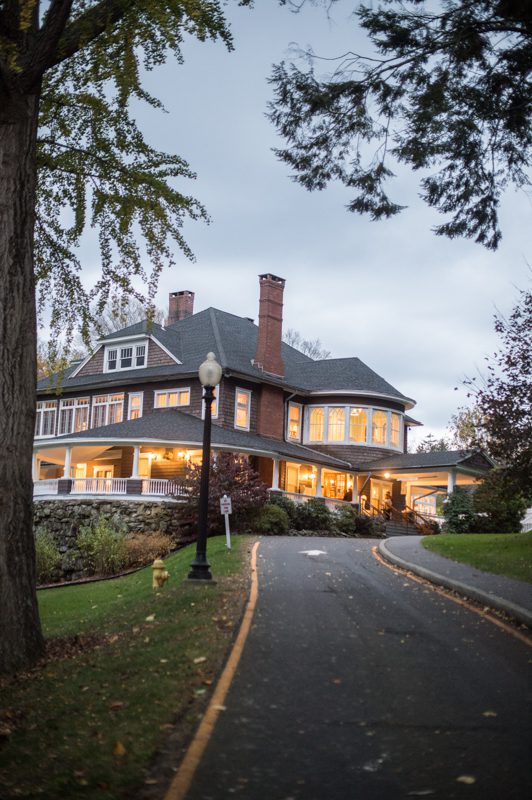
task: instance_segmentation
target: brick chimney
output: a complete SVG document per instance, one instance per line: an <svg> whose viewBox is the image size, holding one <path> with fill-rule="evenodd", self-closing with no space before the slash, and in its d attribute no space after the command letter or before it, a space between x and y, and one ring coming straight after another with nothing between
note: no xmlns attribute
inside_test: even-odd
<svg viewBox="0 0 532 800"><path fill-rule="evenodd" d="M168 312L167 325L171 325L193 314L194 300L194 292L186 290L182 291L169 293L169 308Z"/></svg>
<svg viewBox="0 0 532 800"><path fill-rule="evenodd" d="M259 308L259 321L255 365L265 372L278 376L284 376L284 365L281 354L283 298L285 280L269 273L259 276L260 293Z"/></svg>

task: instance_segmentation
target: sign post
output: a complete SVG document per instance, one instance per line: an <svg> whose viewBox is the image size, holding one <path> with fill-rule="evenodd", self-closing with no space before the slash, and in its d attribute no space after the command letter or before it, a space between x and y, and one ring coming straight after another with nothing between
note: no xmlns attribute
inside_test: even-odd
<svg viewBox="0 0 532 800"><path fill-rule="evenodd" d="M220 500L220 510L222 515L224 515L225 519L226 544L228 549L231 549L230 529L229 522L229 516L232 512L232 504L231 499L228 495L224 495Z"/></svg>

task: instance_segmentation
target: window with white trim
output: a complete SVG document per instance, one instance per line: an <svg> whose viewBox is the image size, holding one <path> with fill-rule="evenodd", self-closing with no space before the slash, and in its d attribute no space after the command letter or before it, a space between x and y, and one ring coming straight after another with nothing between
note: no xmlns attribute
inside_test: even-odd
<svg viewBox="0 0 532 800"><path fill-rule="evenodd" d="M60 400L58 435L84 431L88 429L89 423L90 401L89 397L83 398L71 398Z"/></svg>
<svg viewBox="0 0 532 800"><path fill-rule="evenodd" d="M142 417L143 405L143 392L139 392L135 393L129 393L128 404L128 419L137 419Z"/></svg>
<svg viewBox="0 0 532 800"><path fill-rule="evenodd" d="M351 442L362 443L367 443L367 412L364 408L354 407L350 408L349 417L349 439Z"/></svg>
<svg viewBox="0 0 532 800"><path fill-rule="evenodd" d="M398 448L400 445L400 418L399 414L392 412L391 417L390 440L390 447Z"/></svg>
<svg viewBox="0 0 532 800"><path fill-rule="evenodd" d="M288 422L287 439L297 441L301 441L302 406L299 404L289 402L288 407Z"/></svg>
<svg viewBox="0 0 532 800"><path fill-rule="evenodd" d="M386 445L386 436L388 417L388 413L374 409L372 416L372 443L375 445Z"/></svg>
<svg viewBox="0 0 532 800"><path fill-rule="evenodd" d="M147 340L141 343L117 345L107 345L105 351L104 372L110 372L141 368L145 367L147 363Z"/></svg>
<svg viewBox="0 0 532 800"><path fill-rule="evenodd" d="M250 427L251 401L251 391L243 389L237 387L235 394L235 402L234 427L243 430L249 431Z"/></svg>
<svg viewBox="0 0 532 800"><path fill-rule="evenodd" d="M124 393L120 394L98 395L93 397L92 416L92 429L106 425L117 423L122 421L123 417Z"/></svg>
<svg viewBox="0 0 532 800"><path fill-rule="evenodd" d="M158 391L160 390L155 391L154 396L154 409L163 408L186 406L190 405L190 388L180 388Z"/></svg>
<svg viewBox="0 0 532 800"><path fill-rule="evenodd" d="M219 407L220 385L213 388L213 401L211 407L211 418L215 420L218 416ZM202 419L204 419L205 415L205 403L203 397L203 391L202 389L201 411Z"/></svg>
<svg viewBox="0 0 532 800"><path fill-rule="evenodd" d="M342 407L329 408L328 419L328 440L332 442L343 442L345 438L345 409Z"/></svg>
<svg viewBox="0 0 532 800"><path fill-rule="evenodd" d="M46 437L55 436L55 431L57 408L57 401L43 401L37 403L35 433L35 437Z"/></svg>
<svg viewBox="0 0 532 800"><path fill-rule="evenodd" d="M320 406L315 408L311 408L309 419L309 440L311 441L320 442L324 440L324 409Z"/></svg>

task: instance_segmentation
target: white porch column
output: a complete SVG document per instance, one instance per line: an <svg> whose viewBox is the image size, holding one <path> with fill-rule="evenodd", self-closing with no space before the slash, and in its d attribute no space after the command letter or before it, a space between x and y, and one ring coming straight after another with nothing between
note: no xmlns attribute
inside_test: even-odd
<svg viewBox="0 0 532 800"><path fill-rule="evenodd" d="M66 446L65 451L65 461L64 465L63 478L70 478L71 466L71 446Z"/></svg>
<svg viewBox="0 0 532 800"><path fill-rule="evenodd" d="M131 478L135 478L135 479L139 477L139 468L140 446L138 445L133 447L133 461Z"/></svg>
<svg viewBox="0 0 532 800"><path fill-rule="evenodd" d="M279 490L279 459L272 459L273 463L272 490Z"/></svg>
<svg viewBox="0 0 532 800"><path fill-rule="evenodd" d="M448 494L450 494L454 491L456 480L456 472L454 469L448 471L448 483L447 488Z"/></svg>
<svg viewBox="0 0 532 800"><path fill-rule="evenodd" d="M358 495L357 476L353 474L351 474L351 478L353 483L352 496L352 503L358 503Z"/></svg>
<svg viewBox="0 0 532 800"><path fill-rule="evenodd" d="M34 452L33 456L32 467L32 477L33 481L39 481L40 465L40 460L38 454Z"/></svg>
<svg viewBox="0 0 532 800"><path fill-rule="evenodd" d="M323 497L322 488L322 467L318 466L317 468L316 485L316 497Z"/></svg>

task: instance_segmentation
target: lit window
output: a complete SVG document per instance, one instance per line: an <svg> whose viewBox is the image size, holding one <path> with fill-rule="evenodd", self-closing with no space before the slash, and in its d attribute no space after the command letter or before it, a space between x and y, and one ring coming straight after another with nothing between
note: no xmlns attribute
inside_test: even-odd
<svg viewBox="0 0 532 800"><path fill-rule="evenodd" d="M251 391L250 391L237 388L235 396L235 418L234 423L235 427L245 430L249 430L250 426Z"/></svg>
<svg viewBox="0 0 532 800"><path fill-rule="evenodd" d="M213 387L213 401L211 407L211 418L215 420L218 416L219 404L219 394L220 386ZM201 408L202 406L202 420L205 416L205 403L202 398Z"/></svg>
<svg viewBox="0 0 532 800"><path fill-rule="evenodd" d="M345 437L345 413L344 408L330 408L328 415L328 441L343 441Z"/></svg>
<svg viewBox="0 0 532 800"><path fill-rule="evenodd" d="M185 388L183 389L173 389L165 391L155 391L155 408L165 408L185 406L190 405L190 388Z"/></svg>
<svg viewBox="0 0 532 800"><path fill-rule="evenodd" d="M288 432L288 438L292 440L300 441L301 435L301 424L302 410L300 405L292 403L289 403Z"/></svg>
<svg viewBox="0 0 532 800"><path fill-rule="evenodd" d="M379 444L386 445L387 413L374 409L372 417L372 440L373 444Z"/></svg>
<svg viewBox="0 0 532 800"><path fill-rule="evenodd" d="M111 395L101 395L93 397L92 428L95 428L116 423L121 422L123 418L123 412L124 394L115 394Z"/></svg>
<svg viewBox="0 0 532 800"><path fill-rule="evenodd" d="M59 420L59 435L88 430L90 398L70 398L61 401L60 405Z"/></svg>
<svg viewBox="0 0 532 800"><path fill-rule="evenodd" d="M45 401L37 403L37 408L35 430L35 437L47 437L55 435L55 431L57 407L57 401Z"/></svg>
<svg viewBox="0 0 532 800"><path fill-rule="evenodd" d="M349 427L349 437L350 441L361 443L366 443L367 439L367 412L361 408L350 408Z"/></svg>
<svg viewBox="0 0 532 800"><path fill-rule="evenodd" d="M312 441L323 441L324 435L324 408L313 408L310 410L309 427L309 439Z"/></svg>
<svg viewBox="0 0 532 800"><path fill-rule="evenodd" d="M143 403L143 392L137 393L130 393L129 398L128 419L137 419L142 417Z"/></svg>
<svg viewBox="0 0 532 800"><path fill-rule="evenodd" d="M399 414L391 413L391 424L390 447L399 447L400 443L400 418Z"/></svg>

